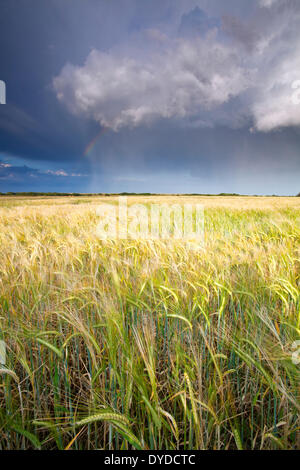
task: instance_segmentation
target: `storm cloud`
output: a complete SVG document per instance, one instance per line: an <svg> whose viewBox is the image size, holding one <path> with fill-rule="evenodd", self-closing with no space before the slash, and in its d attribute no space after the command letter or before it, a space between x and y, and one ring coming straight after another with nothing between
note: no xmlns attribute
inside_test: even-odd
<svg viewBox="0 0 300 470"><path fill-rule="evenodd" d="M299 0L154 0L71 0L9 0L0 3L0 79L6 83L6 105L0 105L0 191L20 191L123 192L234 192L264 194L299 194L300 168L299 150L300 142L300 5Z"/></svg>
<svg viewBox="0 0 300 470"><path fill-rule="evenodd" d="M223 105L239 97L240 108L227 119L226 125L235 128L240 115L247 108L248 127L261 131L269 131L283 127L300 126L300 109L292 101L292 84L299 78L300 62L299 32L300 28L300 4L294 1L260 2L253 17L244 22L233 16L223 16L223 25L215 19L210 18L198 7L182 18L177 37L170 38L158 31L149 38L145 49L145 37L139 37L139 46L128 44L127 55L115 48L107 52L92 50L82 66L67 64L53 81L58 99L65 103L69 110L75 114L91 118L103 126L117 130L123 127L132 127L151 123L160 119L184 120L186 125L203 126L219 124L223 114ZM181 37L182 23L185 31L197 32L197 36ZM244 120L239 124L244 126Z"/></svg>

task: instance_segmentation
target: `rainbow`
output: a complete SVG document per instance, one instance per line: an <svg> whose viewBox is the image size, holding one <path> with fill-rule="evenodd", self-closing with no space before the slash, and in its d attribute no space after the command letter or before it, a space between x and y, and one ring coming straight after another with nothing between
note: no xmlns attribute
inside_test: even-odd
<svg viewBox="0 0 300 470"><path fill-rule="evenodd" d="M87 146L84 151L84 156L88 156L92 150L95 146L97 142L100 138L103 135L109 131L109 129L104 127L100 129L100 131L91 141Z"/></svg>

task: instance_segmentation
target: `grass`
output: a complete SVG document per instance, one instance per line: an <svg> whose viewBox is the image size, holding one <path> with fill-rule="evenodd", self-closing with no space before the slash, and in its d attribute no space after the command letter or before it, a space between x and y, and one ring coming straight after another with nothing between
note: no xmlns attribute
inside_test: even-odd
<svg viewBox="0 0 300 470"><path fill-rule="evenodd" d="M243 449L300 449L299 421L299 366L291 361L292 343L300 338L300 200L296 198L222 198L188 197L188 202L199 202L205 205L205 250L192 251L182 242L113 240L101 241L95 235L98 218L95 210L102 198L79 199L73 198L51 199L1 198L0 214L0 338L7 343L7 364L0 369L0 449L7 449ZM185 202L185 197L131 197L130 202L160 200Z"/></svg>

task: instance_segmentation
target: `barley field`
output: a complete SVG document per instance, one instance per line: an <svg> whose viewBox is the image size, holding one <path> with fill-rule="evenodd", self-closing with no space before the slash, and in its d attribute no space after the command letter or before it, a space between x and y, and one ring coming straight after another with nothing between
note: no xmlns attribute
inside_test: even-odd
<svg viewBox="0 0 300 470"><path fill-rule="evenodd" d="M198 449L300 449L299 365L292 346L300 337L300 198L152 196L128 198L129 203L172 202L202 203L205 208L205 247L191 250L183 241L101 240L96 236L97 217L96 208L102 202L117 202L115 197L70 197L52 198L0 197L0 339L6 343L6 363L0 366L0 449L110 449L114 450L139 449L193 450Z"/></svg>

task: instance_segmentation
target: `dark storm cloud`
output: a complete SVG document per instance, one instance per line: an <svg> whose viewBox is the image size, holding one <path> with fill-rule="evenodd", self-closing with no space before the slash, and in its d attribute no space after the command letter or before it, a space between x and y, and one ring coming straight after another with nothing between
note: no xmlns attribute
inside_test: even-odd
<svg viewBox="0 0 300 470"><path fill-rule="evenodd" d="M237 180L243 181L242 192L277 192L277 175L282 175L281 193L291 188L298 193L296 179L300 168L298 153L299 144L300 108L291 103L292 81L300 79L299 44L300 8L296 0L229 0L225 2L218 0L118 0L112 2L99 0L2 0L0 7L0 77L7 85L7 106L0 105L0 154L3 163L16 156L20 164L14 175L25 173L21 188L33 186L42 190L45 183L54 189L66 186L104 191L115 190L117 184L129 190L141 188L158 191L173 187L176 193L180 175L186 174L186 193L190 184L200 191L218 187L223 177L225 188L238 187ZM267 170L273 175L267 190L256 176ZM92 178L74 178L71 174L91 174L90 165L94 172ZM68 176L55 175L62 167ZM102 135L100 126L111 130ZM0 192L5 182L3 177L0 181ZM169 174L172 184L165 184ZM243 172L250 177L241 179Z"/></svg>
<svg viewBox="0 0 300 470"><path fill-rule="evenodd" d="M36 160L45 159L53 161L81 159L84 148L97 132L95 124L70 115L58 101L52 89L52 80L67 62L82 64L88 53L94 48L106 50L123 41L131 30L148 27L171 14L176 15L178 2L167 1L162 5L156 0L150 3L127 0L112 2L93 0L2 0L0 7L0 78L7 83L7 106L0 106L0 151Z"/></svg>
<svg viewBox="0 0 300 470"><path fill-rule="evenodd" d="M255 46L259 41L261 37L260 33L255 29L255 25L250 25L246 23L239 18L235 16L224 15L222 19L222 23L223 31L230 36L235 40L241 43L249 52L252 51Z"/></svg>
<svg viewBox="0 0 300 470"><path fill-rule="evenodd" d="M245 110L244 95L246 98L249 130L253 127L259 131L269 131L300 124L300 108L294 106L291 100L291 85L298 77L300 64L299 53L300 6L291 0L278 0L274 6L268 2L253 14L253 18L247 22L230 15L223 16L223 31L229 35L231 41L227 41L220 33L220 23L217 19L208 17L199 7L182 16L179 31L184 32L184 36L174 37L161 36L160 48L154 40L154 46L146 49L142 36L136 45L129 42L126 50L115 48L105 52L93 49L82 66L66 64L59 75L54 80L54 86L59 100L64 103L73 114L93 119L101 125L118 131L122 127L128 128L152 123L159 120L179 119L200 127L219 124L224 105L240 97L241 109ZM226 120L229 127L236 128L236 117Z"/></svg>
<svg viewBox="0 0 300 470"><path fill-rule="evenodd" d="M6 2L2 2L0 8L0 71L1 79L5 80L7 87L7 105L0 107L0 151L39 160L43 158L50 160L69 159L78 157L80 151L83 147L81 125L78 121L63 110L57 103L50 88L51 78L66 59L61 50L65 47L62 34L63 25L59 20L59 16L51 6L55 7L55 2L19 1L11 0ZM72 54L74 60L78 60L78 54Z"/></svg>
<svg viewBox="0 0 300 470"><path fill-rule="evenodd" d="M179 35L190 36L204 35L214 28L220 28L220 19L216 18L211 18L207 15L205 11L201 10L199 7L195 7L194 9L187 13L182 15L181 22L179 28Z"/></svg>

